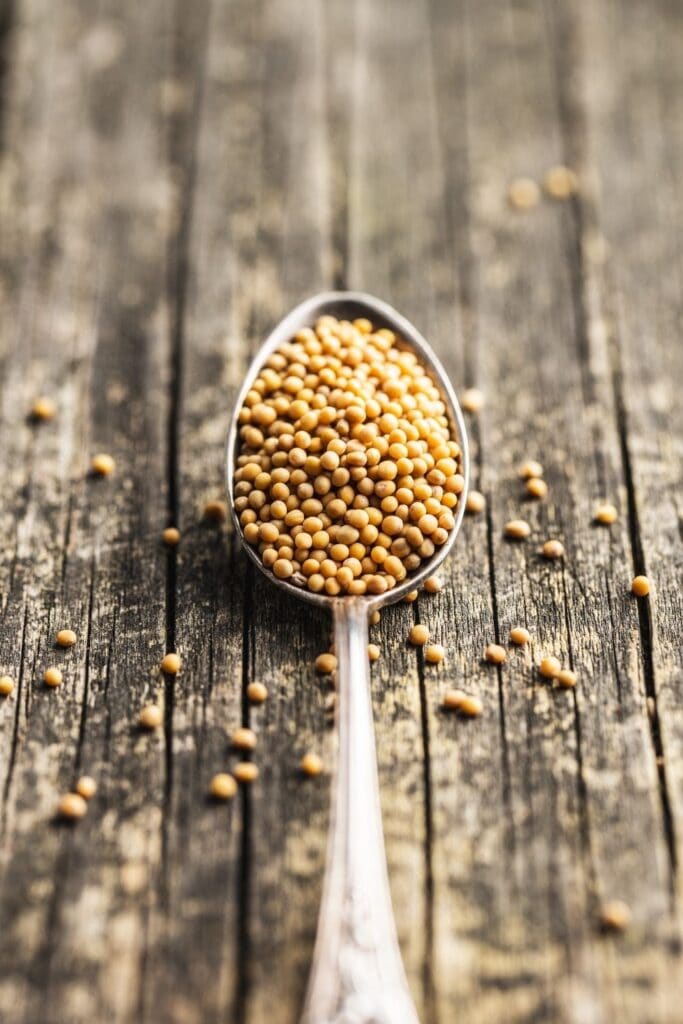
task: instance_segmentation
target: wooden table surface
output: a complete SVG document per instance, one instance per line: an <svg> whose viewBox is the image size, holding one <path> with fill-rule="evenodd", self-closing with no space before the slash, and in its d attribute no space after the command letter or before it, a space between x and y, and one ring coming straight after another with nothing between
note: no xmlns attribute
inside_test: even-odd
<svg viewBox="0 0 683 1024"><path fill-rule="evenodd" d="M15 677L15 691L0 704L0 1016L5 1024L295 1024L310 961L324 861L330 775L303 782L296 765L307 749L331 759L325 684L314 676L313 659L329 642L326 617L293 604L249 567L228 527L201 521L205 502L222 496L223 443L231 405L250 355L280 315L303 297L328 287L366 289L392 302L421 328L446 363L457 389L480 386L487 406L471 424L474 485L487 496L487 514L468 518L446 572L444 592L389 609L372 633L383 653L372 674L389 869L402 949L423 1024L530 1022L669 1024L683 1020L680 862L683 854L683 235L683 13L677 0L356 0L62 0L5 0L1 7L0 466L0 671ZM257 730L260 780L227 807L206 802L208 779L234 762L225 733L241 723ZM506 202L508 183L560 162L579 171L579 195L516 212ZM100 786L85 819L72 828L55 824L56 802L84 772ZM404 640L416 614L448 649L444 667L426 667ZM482 662L483 647L526 624L533 642L499 669ZM439 698L450 684L480 696L486 712L469 722L442 713ZM515 467L526 457L543 461L550 494L542 503L525 500ZM539 678L533 664L551 652L579 674L576 690L563 691ZM613 898L627 902L634 919L624 934L602 934L599 908ZM164 726L151 736L135 728L140 707L155 696L164 704ZM90 458L98 450L114 454L118 471L108 480L89 477ZM57 418L35 425L26 415L38 394L55 399ZM532 523L528 543L505 543L501 527L518 515ZM610 529L591 522L599 499L614 501L621 515ZM566 544L563 564L540 559L538 545L551 536ZM652 579L652 596L641 603L629 594L632 576L644 572ZM180 676L162 678L159 658L176 648L184 660ZM261 708L246 705L245 685L265 681L271 696ZM54 648L55 630L68 625L80 638L69 652ZM183 531L177 550L164 549L159 533L172 522ZM55 692L40 682L47 665L60 666L65 683Z"/></svg>

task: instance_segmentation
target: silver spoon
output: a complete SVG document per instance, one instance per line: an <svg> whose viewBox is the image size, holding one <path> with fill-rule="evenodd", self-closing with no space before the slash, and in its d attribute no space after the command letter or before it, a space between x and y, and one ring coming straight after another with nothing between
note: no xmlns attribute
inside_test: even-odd
<svg viewBox="0 0 683 1024"><path fill-rule="evenodd" d="M365 316L376 325L389 328L420 357L443 395L454 436L461 446L465 487L456 509L455 524L447 540L421 568L396 587L381 595L333 597L303 589L276 577L264 567L252 546L244 544L249 557L268 578L297 597L332 610L337 661L336 762L332 783L331 816L326 869L313 961L301 1024L418 1024L418 1016L410 993L398 944L387 873L379 794L368 659L368 615L402 598L435 572L452 547L464 516L469 470L467 435L460 407L444 368L416 328L388 304L362 292L328 292L312 297L293 309L273 330L254 358L236 402L227 439L227 489L235 530L242 535L233 499L233 475L239 440L237 416L252 382L267 359L299 330L326 313L347 320Z"/></svg>

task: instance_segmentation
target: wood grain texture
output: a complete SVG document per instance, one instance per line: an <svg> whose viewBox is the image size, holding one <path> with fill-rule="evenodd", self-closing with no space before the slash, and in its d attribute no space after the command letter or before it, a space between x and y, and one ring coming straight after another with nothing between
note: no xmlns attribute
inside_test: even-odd
<svg viewBox="0 0 683 1024"><path fill-rule="evenodd" d="M683 854L683 670L682 343L683 19L676 3L425 0L149 2L15 0L0 12L0 666L18 685L0 707L0 1016L10 1024L295 1023L304 993L324 868L329 779L301 780L297 762L310 749L331 760L327 680L314 676L313 660L330 642L326 617L295 607L249 569L228 526L202 520L205 501L223 496L223 441L232 401L251 354L282 313L306 295L327 287L367 288L396 305L431 339L457 386L481 386L488 403L471 425L474 484L487 495L487 512L468 519L445 572L445 591L388 609L372 633L382 652L372 677L387 852L399 935L413 994L425 1024L522 1022L676 1024L682 995L680 861ZM228 736L241 723L257 731L260 779L226 807L206 800L208 780L237 761ZM513 177L542 175L557 162L578 170L581 192L566 203L546 199L524 214L509 208L505 192ZM55 823L56 798L86 770L100 785L86 819L73 829ZM498 669L482 661L483 648L525 624L533 642ZM442 690L454 684L480 696L486 713L467 722L441 711ZM550 494L542 504L526 501L515 467L526 457L543 461ZM405 643L412 622L426 622L449 656L438 670ZM576 691L562 691L540 679L534 665L550 652L579 674ZM628 902L634 923L623 936L600 933L599 906L609 898ZM136 730L137 711L152 697L164 706L164 726L152 736ZM87 469L95 451L111 451L118 463L113 479L92 480ZM26 414L39 393L55 397L58 417L38 426ZM593 505L603 498L619 506L620 520L608 530L592 524ZM533 537L521 546L502 539L506 519L527 517ZM549 564L537 550L548 536L562 539L567 558ZM652 597L637 603L628 589L636 571L652 577ZM158 661L171 648L184 659L178 677L162 678ZM48 663L62 666L66 683L54 693L39 682ZM269 686L268 702L250 707L244 690L256 678ZM80 639L68 653L54 648L55 629L69 625ZM182 529L180 547L164 549L159 532L170 523Z"/></svg>

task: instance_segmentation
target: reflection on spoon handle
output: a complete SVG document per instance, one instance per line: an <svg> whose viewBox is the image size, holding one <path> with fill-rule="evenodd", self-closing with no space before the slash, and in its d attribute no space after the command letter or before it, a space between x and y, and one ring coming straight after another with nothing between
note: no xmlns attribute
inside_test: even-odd
<svg viewBox="0 0 683 1024"><path fill-rule="evenodd" d="M326 872L314 956L302 1024L420 1024L409 992L397 940L385 860L369 680L367 606L363 600L349 600L338 603L335 608L335 643L337 658L337 724L338 756L332 794L331 819Z"/></svg>

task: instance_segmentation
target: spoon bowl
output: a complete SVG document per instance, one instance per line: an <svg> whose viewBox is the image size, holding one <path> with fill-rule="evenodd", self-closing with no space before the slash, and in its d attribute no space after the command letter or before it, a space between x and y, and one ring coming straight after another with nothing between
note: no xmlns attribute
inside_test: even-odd
<svg viewBox="0 0 683 1024"><path fill-rule="evenodd" d="M271 581L290 592L292 596L332 610L337 668L336 736L338 750L332 778L331 816L325 877L313 961L301 1024L418 1024L418 1017L407 982L398 945L385 858L375 747L368 652L368 614L403 598L431 576L447 556L454 543L464 515L469 475L468 441L463 416L447 374L419 330L387 303L361 292L327 292L304 301L284 317L267 338L253 360L236 401L227 439L226 454L227 489L233 524L250 558ZM277 578L245 541L234 503L234 473L239 444L239 412L251 386L267 359L303 327L310 326L323 314L350 321L364 316L377 328L389 328L397 337L397 343L414 351L440 391L445 404L452 435L460 445L464 487L455 510L454 524L445 543L401 583L382 594L330 596Z"/></svg>

